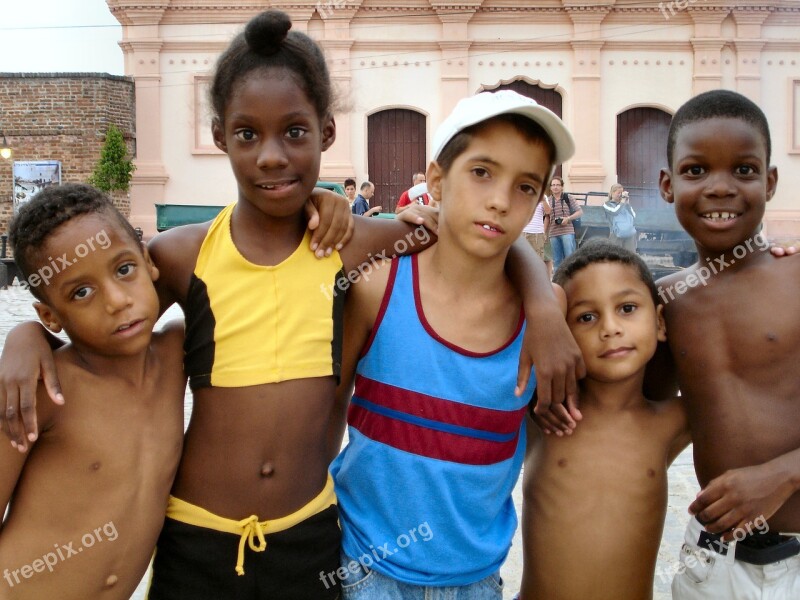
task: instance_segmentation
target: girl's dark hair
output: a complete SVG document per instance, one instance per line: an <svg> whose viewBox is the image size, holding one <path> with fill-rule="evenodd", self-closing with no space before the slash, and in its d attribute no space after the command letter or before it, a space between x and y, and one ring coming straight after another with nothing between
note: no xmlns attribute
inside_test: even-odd
<svg viewBox="0 0 800 600"><path fill-rule="evenodd" d="M579 272L592 264L603 263L616 263L631 267L636 271L640 280L647 286L655 305L659 304L657 290L651 273L646 264L638 254L616 245L605 239L594 238L584 243L579 249L564 260L554 274L553 282L563 287Z"/></svg>
<svg viewBox="0 0 800 600"><path fill-rule="evenodd" d="M436 160L445 175L447 174L458 156L466 150L475 132L490 123L498 121L502 121L512 124L528 141L539 141L548 149L549 159L548 176L554 163L555 155L555 145L549 135L539 124L524 116L516 114L503 114L478 123L464 129L454 136L444 147Z"/></svg>
<svg viewBox="0 0 800 600"><path fill-rule="evenodd" d="M50 186L38 193L28 202L24 204L9 225L9 236L13 249L15 262L19 269L23 279L27 280L42 263L48 263L41 258L44 246L51 235L65 223L79 216L90 214L102 214L114 222L139 245L139 237L128 221L123 217L104 193L87 184L68 183L57 186ZM41 286L29 288L38 299L45 300L41 294Z"/></svg>
<svg viewBox="0 0 800 600"><path fill-rule="evenodd" d="M292 24L288 14L277 10L268 10L251 19L244 31L236 36L219 58L210 91L210 99L215 118L222 124L226 105L237 83L254 70L275 68L288 70L314 106L319 117L323 118L330 113L333 100L333 94L327 65L321 49L309 36L297 31L290 31Z"/></svg>

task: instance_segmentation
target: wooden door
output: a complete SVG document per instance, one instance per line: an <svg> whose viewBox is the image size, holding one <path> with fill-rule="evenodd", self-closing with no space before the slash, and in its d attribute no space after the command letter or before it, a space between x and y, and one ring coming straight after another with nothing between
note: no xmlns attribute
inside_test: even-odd
<svg viewBox="0 0 800 600"><path fill-rule="evenodd" d="M416 111L405 109L389 109L372 114L368 118L368 171L370 179L375 184L375 194L370 206L382 206L384 212L394 212L398 198L403 192L412 186L412 174L420 171L425 172L427 166L426 147L426 116Z"/></svg>
<svg viewBox="0 0 800 600"><path fill-rule="evenodd" d="M531 84L523 80L517 80L497 87L486 91L496 91L506 89L514 91L526 97L533 99L539 104L547 108L556 114L559 118L563 118L562 112L563 108L563 100L561 95L554 89L550 89ZM562 166L559 164L556 169L555 175L562 178Z"/></svg>
<svg viewBox="0 0 800 600"><path fill-rule="evenodd" d="M661 199L658 187L659 170L667 166L666 153L667 139L671 118L670 114L657 108L640 107L627 110L617 116L617 170L619 181L630 193L631 203L634 207L669 209L668 205Z"/></svg>

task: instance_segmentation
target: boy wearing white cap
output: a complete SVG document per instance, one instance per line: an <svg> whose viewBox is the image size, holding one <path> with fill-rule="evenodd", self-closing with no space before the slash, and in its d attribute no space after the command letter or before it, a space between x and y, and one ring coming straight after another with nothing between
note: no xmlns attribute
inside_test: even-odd
<svg viewBox="0 0 800 600"><path fill-rule="evenodd" d="M337 573L320 575L341 580L343 598L352 600L501 599L502 585L498 570L508 554L517 520L511 496L525 455L525 413L536 383L532 375L524 392L515 395L516 366L525 326L520 298L505 273L506 256L542 197L555 166L572 156L574 145L568 130L552 112L513 92L484 93L462 100L438 129L433 139L433 160L427 170L428 188L440 207L438 244L415 255L397 259L377 270L351 289L345 314L348 330L342 373L343 388L355 372L355 389L348 413L349 443L332 465L343 533L342 564ZM413 357L413 362L395 360L400 355Z"/></svg>

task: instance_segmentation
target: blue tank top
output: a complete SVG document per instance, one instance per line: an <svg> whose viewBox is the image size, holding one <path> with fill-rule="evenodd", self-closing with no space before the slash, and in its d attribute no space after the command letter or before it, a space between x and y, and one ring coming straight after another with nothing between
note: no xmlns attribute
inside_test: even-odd
<svg viewBox="0 0 800 600"><path fill-rule="evenodd" d="M412 585L457 586L472 584L497 571L509 551L517 520L511 494L519 475L525 452L524 414L535 387L533 373L525 393L519 398L513 395L524 328L522 313L517 331L505 345L496 351L477 355L441 339L425 320L420 301L416 255L393 261L385 295L371 337L357 367L356 386L348 414L349 443L332 464L343 534L343 550L348 556L392 578Z"/></svg>

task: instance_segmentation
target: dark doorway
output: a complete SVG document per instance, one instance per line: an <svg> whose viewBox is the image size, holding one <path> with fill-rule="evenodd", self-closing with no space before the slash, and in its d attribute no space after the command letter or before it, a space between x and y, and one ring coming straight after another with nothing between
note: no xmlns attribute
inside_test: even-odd
<svg viewBox="0 0 800 600"><path fill-rule="evenodd" d="M426 116L416 111L405 109L389 109L372 114L368 118L368 170L370 179L375 185L375 194L370 206L382 206L384 212L394 212L397 201L401 193L412 186L412 173L420 171L424 172L427 166L426 149Z"/></svg>
<svg viewBox="0 0 800 600"><path fill-rule="evenodd" d="M661 199L658 187L659 170L667 166L666 153L667 139L671 118L670 114L660 109L648 107L640 107L627 110L617 116L617 170L619 181L630 193L631 203L635 208L658 208L669 209L668 205Z"/></svg>

